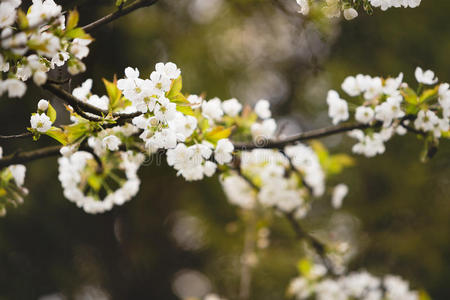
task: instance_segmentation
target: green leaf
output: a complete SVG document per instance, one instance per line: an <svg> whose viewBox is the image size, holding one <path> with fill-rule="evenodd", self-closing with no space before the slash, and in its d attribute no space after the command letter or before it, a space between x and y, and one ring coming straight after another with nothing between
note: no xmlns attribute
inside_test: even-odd
<svg viewBox="0 0 450 300"><path fill-rule="evenodd" d="M200 121L199 125L199 129L200 128L202 132L206 132L209 128L210 127L209 122L210 121L206 118L204 118Z"/></svg>
<svg viewBox="0 0 450 300"><path fill-rule="evenodd" d="M102 177L101 177L94 173L89 176L87 181L92 188L93 189L97 192L101 189L102 185Z"/></svg>
<svg viewBox="0 0 450 300"><path fill-rule="evenodd" d="M332 175L341 173L342 171L345 167L349 167L354 165L354 161L353 158L348 155L344 154L337 154L332 156L331 156L326 167L327 173L332 174Z"/></svg>
<svg viewBox="0 0 450 300"><path fill-rule="evenodd" d="M171 99L176 97L180 92L182 88L182 78L180 75L178 78L173 80L171 87L169 91L166 95L167 98Z"/></svg>
<svg viewBox="0 0 450 300"><path fill-rule="evenodd" d="M417 95L414 90L408 87L401 90L401 93L407 103L409 103L415 105L419 104L419 100Z"/></svg>
<svg viewBox="0 0 450 300"><path fill-rule="evenodd" d="M415 115L419 112L420 108L418 106L410 104L408 104L406 108L406 113L409 114Z"/></svg>
<svg viewBox="0 0 450 300"><path fill-rule="evenodd" d="M450 131L448 131L440 133L443 135L440 135L444 138L450 138Z"/></svg>
<svg viewBox="0 0 450 300"><path fill-rule="evenodd" d="M190 103L182 93L179 93L174 96L170 98L167 98L172 102L178 104L190 104Z"/></svg>
<svg viewBox="0 0 450 300"><path fill-rule="evenodd" d="M69 31L73 29L77 26L79 19L79 14L77 10L75 9L69 13L67 20L66 29L68 31Z"/></svg>
<svg viewBox="0 0 450 300"><path fill-rule="evenodd" d="M19 28L19 29L23 30L29 27L29 25L28 20L26 15L23 11L23 10L19 8L17 11L17 21Z"/></svg>
<svg viewBox="0 0 450 300"><path fill-rule="evenodd" d="M205 139L213 143L217 143L220 139L228 138L230 136L231 132L231 128L225 128L222 126L217 126L210 131L205 134Z"/></svg>
<svg viewBox="0 0 450 300"><path fill-rule="evenodd" d="M297 268L300 274L307 277L311 270L312 266L311 262L307 259L301 259L297 264Z"/></svg>
<svg viewBox="0 0 450 300"><path fill-rule="evenodd" d="M192 108L188 105L183 105L177 104L176 107L177 111L178 111L186 115L189 115L194 116L194 112Z"/></svg>
<svg viewBox="0 0 450 300"><path fill-rule="evenodd" d="M346 167L353 166L354 162L353 158L345 154L340 154L330 155L327 149L323 145L323 144L317 141L312 141L310 144L313 149L318 157L321 165L325 169L326 174L330 175L334 175L340 173Z"/></svg>
<svg viewBox="0 0 450 300"><path fill-rule="evenodd" d="M64 131L65 131L68 143L70 144L78 140L84 136L85 136L88 131L89 133L90 128L88 123L84 122L79 123L67 126L64 126Z"/></svg>
<svg viewBox="0 0 450 300"><path fill-rule="evenodd" d="M431 298L426 291L422 290L420 290L419 293L419 300L431 300Z"/></svg>
<svg viewBox="0 0 450 300"><path fill-rule="evenodd" d="M46 114L50 119L51 122L54 123L56 119L57 115L56 110L52 107L50 103L49 102L47 112Z"/></svg>
<svg viewBox="0 0 450 300"><path fill-rule="evenodd" d="M69 39L81 38L82 39L92 39L92 37L88 34L80 27L69 30L67 30L65 34L65 37Z"/></svg>
<svg viewBox="0 0 450 300"><path fill-rule="evenodd" d="M126 3L127 0L116 0L116 4L114 4L118 7Z"/></svg>
<svg viewBox="0 0 450 300"><path fill-rule="evenodd" d="M45 43L41 43L39 40L33 39L31 39L27 41L27 45L30 49L38 51L48 51L47 46Z"/></svg>
<svg viewBox="0 0 450 300"><path fill-rule="evenodd" d="M329 155L328 150L324 147L322 143L318 141L312 141L311 140L310 145L318 157L320 162L322 166L326 165L329 159Z"/></svg>
<svg viewBox="0 0 450 300"><path fill-rule="evenodd" d="M44 134L56 140L62 144L63 145L69 144L68 143L67 137L63 130L57 127L51 127L51 129Z"/></svg>
<svg viewBox="0 0 450 300"><path fill-rule="evenodd" d="M104 78L102 79L106 89L108 96L110 100L110 107L113 111L118 106L122 95L122 93L119 88L118 90L117 83L117 79L115 75L112 83Z"/></svg>
<svg viewBox="0 0 450 300"><path fill-rule="evenodd" d="M432 89L428 89L424 91L423 92L420 97L419 102L420 103L422 103L432 98L437 95L438 91L438 86L436 86L436 87Z"/></svg>

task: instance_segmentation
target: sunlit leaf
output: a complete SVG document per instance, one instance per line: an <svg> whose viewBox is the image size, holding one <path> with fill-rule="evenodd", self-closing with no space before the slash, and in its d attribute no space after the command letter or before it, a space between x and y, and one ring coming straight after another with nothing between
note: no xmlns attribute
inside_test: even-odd
<svg viewBox="0 0 450 300"><path fill-rule="evenodd" d="M19 8L17 11L17 21L19 28L19 29L23 30L27 28L28 28L29 25L28 20L26 15L23 11L23 10Z"/></svg>
<svg viewBox="0 0 450 300"><path fill-rule="evenodd" d="M69 14L67 18L66 30L69 31L76 27L78 23L79 19L79 14L77 10L72 10Z"/></svg>
<svg viewBox="0 0 450 300"><path fill-rule="evenodd" d="M216 143L221 139L227 138L230 136L231 132L231 128L225 128L222 126L217 126L210 131L205 134L205 139L211 142Z"/></svg>
<svg viewBox="0 0 450 300"><path fill-rule="evenodd" d="M178 111L186 115L189 115L194 116L194 112L190 106L186 105L181 105L177 104L176 107L177 111Z"/></svg>
<svg viewBox="0 0 450 300"><path fill-rule="evenodd" d="M182 78L180 75L178 78L173 80L171 87L169 91L166 95L167 98L171 99L175 97L181 92L182 86Z"/></svg>
<svg viewBox="0 0 450 300"><path fill-rule="evenodd" d="M57 127L50 127L52 128L45 133L45 134L50 137L54 139L63 145L65 145L69 142L68 141L67 137L63 130Z"/></svg>
<svg viewBox="0 0 450 300"><path fill-rule="evenodd" d="M65 37L69 39L73 39L77 38L84 39L92 39L92 37L83 30L83 29L79 27L69 30L67 30L65 34Z"/></svg>
<svg viewBox="0 0 450 300"><path fill-rule="evenodd" d="M420 97L419 102L422 103L427 101L437 95L438 91L438 86L432 89L428 89L424 91L423 92Z"/></svg>
<svg viewBox="0 0 450 300"><path fill-rule="evenodd" d="M311 262L307 259L301 259L297 264L297 268L300 274L304 276L306 276L309 274L312 267L312 266Z"/></svg>
<svg viewBox="0 0 450 300"><path fill-rule="evenodd" d="M50 120L52 123L55 122L56 118L57 118L57 114L56 111L51 104L48 104L48 108L46 114L50 119Z"/></svg>
<svg viewBox="0 0 450 300"><path fill-rule="evenodd" d="M408 87L401 90L401 93L407 103L413 104L415 105L419 103L419 100L417 95L414 90Z"/></svg>
<svg viewBox="0 0 450 300"><path fill-rule="evenodd" d="M117 86L117 80L115 75L112 83L104 78L102 79L106 89L108 96L110 100L110 106L112 110L113 110L118 107L119 103L120 105L120 100L122 96L122 92L120 90Z"/></svg>

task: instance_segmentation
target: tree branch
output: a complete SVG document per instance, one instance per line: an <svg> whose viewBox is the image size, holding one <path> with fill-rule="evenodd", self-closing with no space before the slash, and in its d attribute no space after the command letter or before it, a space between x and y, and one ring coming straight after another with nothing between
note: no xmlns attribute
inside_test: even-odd
<svg viewBox="0 0 450 300"><path fill-rule="evenodd" d="M283 149L286 145L293 144L300 141L308 140L325 137L339 133L351 131L357 129L365 129L371 127L376 128L381 126L382 122L378 122L373 125L364 124L356 123L350 123L332 126L299 133L290 137L284 139L272 140L264 140L260 142L253 143L249 143L233 142L235 150L249 150L261 148L264 149Z"/></svg>
<svg viewBox="0 0 450 300"><path fill-rule="evenodd" d="M109 114L109 111L101 109L88 103L82 101L75 97L71 94L55 84L49 83L45 83L42 87L55 95L68 104L75 108L76 107L84 111L84 112L88 112L94 114L98 116L103 117ZM142 114L139 112L134 113L128 113L130 114L122 113L112 113L113 118L114 116L118 120L122 120L131 119Z"/></svg>
<svg viewBox="0 0 450 300"><path fill-rule="evenodd" d="M314 249L321 259L323 264L332 275L336 274L332 263L326 254L326 245L319 240L315 237L311 235L305 230L304 230L294 216L293 212L288 212L290 213L280 211L286 218L293 229L298 239L307 241ZM241 163L237 160L233 168L238 174L242 178L254 189L259 190L258 186L254 184L252 180L243 174L239 164Z"/></svg>
<svg viewBox="0 0 450 300"><path fill-rule="evenodd" d="M254 239L256 229L254 212L249 212L249 215L247 215L245 236L244 237L244 243L243 252L241 256L240 284L239 296L238 296L240 300L248 300L250 297L251 286L252 276L251 264L249 260L251 255L254 251L255 243L255 237Z"/></svg>
<svg viewBox="0 0 450 300"><path fill-rule="evenodd" d="M336 274L332 263L326 254L326 246L319 240L304 230L294 217L293 213L283 213L293 229L298 239L302 239L307 241L314 249L321 259L323 263L327 269L332 275Z"/></svg>
<svg viewBox="0 0 450 300"><path fill-rule="evenodd" d="M82 27L83 28L85 32L90 32L121 17L126 15L140 8L147 7L152 5L156 3L158 0L138 0L125 7L121 8L115 12L101 18L89 24Z"/></svg>
<svg viewBox="0 0 450 300"><path fill-rule="evenodd" d="M23 138L31 136L33 134L30 132L26 132L24 133L13 135L0 135L0 140L7 140Z"/></svg>
<svg viewBox="0 0 450 300"><path fill-rule="evenodd" d="M50 157L59 154L59 150L60 150L62 146L52 146L48 147L35 150L23 152L17 152L10 155L4 157L0 159L0 168L6 167L10 165L26 163L35 160L42 158Z"/></svg>

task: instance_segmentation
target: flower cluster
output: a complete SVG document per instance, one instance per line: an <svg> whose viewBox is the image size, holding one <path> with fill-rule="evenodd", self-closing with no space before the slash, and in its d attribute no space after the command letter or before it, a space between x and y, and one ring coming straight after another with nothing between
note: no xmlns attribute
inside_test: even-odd
<svg viewBox="0 0 450 300"><path fill-rule="evenodd" d="M109 98L105 95L99 96L95 94L91 93L92 86L93 82L92 79L87 79L80 87L76 87L72 92L73 96L74 96L81 101L87 103L96 107L102 110L108 110L109 106Z"/></svg>
<svg viewBox="0 0 450 300"><path fill-rule="evenodd" d="M75 10L68 14L67 18L63 15L61 6L57 5L53 0L35 0L28 9L26 14L19 8L21 0L9 0L0 2L0 26L1 34L0 57L0 71L6 73L6 80L0 80L0 95L7 91L9 97L22 97L26 91L26 81L31 77L36 85L41 85L47 82L47 72L67 63L69 73L75 75L87 69L81 60L89 54L88 46L93 39L81 29L76 27L78 22L78 14ZM17 30L12 29L14 25Z"/></svg>
<svg viewBox="0 0 450 300"><path fill-rule="evenodd" d="M137 172L144 159L144 154L134 154L131 152L118 152L110 154L101 161L102 166L99 166L100 162L95 160L93 154L83 151L78 151L70 155L59 158L59 179L64 190L64 196L78 206L84 209L88 213L100 213L109 210L115 205L121 205L136 195L139 189L140 181L137 176ZM105 195L103 199L100 199L101 192Z"/></svg>
<svg viewBox="0 0 450 300"><path fill-rule="evenodd" d="M419 292L410 289L409 283L397 276L391 275L387 275L382 278L376 277L365 271L354 272L334 278L330 278L326 276L327 270L321 265L312 265L308 270L304 270L300 276L293 279L290 284L288 290L288 294L298 300L314 298L320 300L332 299L339 300L348 300L352 299L365 300L419 300Z"/></svg>
<svg viewBox="0 0 450 300"><path fill-rule="evenodd" d="M409 8L414 8L419 6L421 2L421 0L369 0L371 5L374 7L378 7L382 10L384 11L388 9L393 7L396 8L402 7L406 8L411 7Z"/></svg>
<svg viewBox="0 0 450 300"><path fill-rule="evenodd" d="M144 153L148 155L161 151L166 152L168 165L172 166L187 180L199 180L206 176L212 176L220 165L225 165L232 162L234 147L227 137L231 134L231 129L226 127L226 118L236 117L243 107L235 98L223 102L217 98L205 102L201 97L193 95L186 98L181 92L181 73L174 63L158 63L148 79L140 79L138 69L126 68L125 73L126 77L114 82L104 81L109 96L99 96L92 93L92 80L88 79L81 86L74 89L72 93L78 101L86 103L103 111L111 111L117 114L131 114L136 115L129 123L102 128L100 123L109 124L116 122L112 113L102 117L88 112L84 113L98 121L99 125L86 119L69 106L72 124L62 128L51 127L56 117L56 112L46 100L41 100L38 104L38 112L32 115L30 129L38 138L40 133L49 135L66 145L60 150L63 156L59 161L60 180L63 186L65 196L89 213L96 213L105 211L128 200L137 193L139 184L136 172L144 158Z"/></svg>
<svg viewBox="0 0 450 300"><path fill-rule="evenodd" d="M289 145L282 151L267 149L259 149L241 152L240 174L233 171L223 176L221 181L225 192L230 202L246 209L250 209L258 205L274 208L279 211L287 213L293 213L296 218L303 218L309 210L312 197L319 197L323 195L325 190L325 174L318 157L313 149L303 144Z"/></svg>
<svg viewBox="0 0 450 300"><path fill-rule="evenodd" d="M247 141L253 140L256 145L263 145L269 140L274 138L277 125L272 116L269 100L259 100L253 108L245 107L235 98L223 101L218 98L206 100L196 95L185 96L181 92L182 85L181 72L174 63L157 63L154 70L148 78L140 78L138 69L125 68L125 78L110 82L104 79L107 95L97 95L92 93L92 80L88 79L72 92L73 97L81 103L89 105L91 110L83 113L68 105L72 123L61 127L52 126L56 119L56 111L47 100L40 99L37 112L32 114L29 129L37 140L42 134L52 137L64 145L60 152L64 157L60 159L60 177L66 197L88 212L95 213L111 209L114 204L121 204L137 193L138 181L135 173L126 171L123 167L130 164L122 164L132 152L141 155L165 154L168 165L173 167L178 175L190 181L213 176L218 169L223 173L222 180L225 191L231 202L248 209L258 204L287 213L292 213L300 219L308 212L311 200L324 194L327 170L323 169L323 164L341 168L348 165L348 161L336 161L321 147L321 157L329 161L320 161L315 149L303 144L288 145L282 150L256 149L252 151L235 151L234 144L228 139L231 134L234 140ZM237 167L254 183L257 189L236 172ZM340 191L333 202L340 203L345 195ZM129 175L122 178L117 178L114 169ZM122 124L116 124L120 118L126 116L128 120ZM141 157L132 168L137 171Z"/></svg>
<svg viewBox="0 0 450 300"><path fill-rule="evenodd" d="M6 206L9 205L17 206L23 202L23 197L28 194L28 190L23 186L25 179L26 167L23 165L12 165L8 167L0 170L0 216L4 216L6 213ZM3 150L0 146L0 158L4 157L3 156Z"/></svg>
<svg viewBox="0 0 450 300"><path fill-rule="evenodd" d="M320 9L328 18L338 17L342 14L347 21L355 18L359 15L357 10L361 5L367 13L371 13L374 7L379 8L384 11L393 7L409 7L414 8L419 6L422 0L352 0L354 1L346 0L324 0L320 1L302 0L296 0L300 8L299 13L306 15L308 15L311 9Z"/></svg>
<svg viewBox="0 0 450 300"><path fill-rule="evenodd" d="M396 134L402 135L409 131L421 134L431 143L436 143L439 138L449 136L450 105L450 92L448 83L437 84L438 80L431 70L424 71L418 66L415 73L419 86L416 91L409 87L407 83L403 82L403 74L399 74L396 78L387 78L373 77L366 75L360 75L347 77L342 84L342 88L350 98L349 101L342 99L336 91L330 90L328 94L327 101L329 108L328 113L334 124L350 119L349 103L356 108L352 117L357 122L369 128L362 130L358 129L348 133L351 137L357 139L358 143L353 146L353 152L370 157L384 153L385 149L384 143Z"/></svg>

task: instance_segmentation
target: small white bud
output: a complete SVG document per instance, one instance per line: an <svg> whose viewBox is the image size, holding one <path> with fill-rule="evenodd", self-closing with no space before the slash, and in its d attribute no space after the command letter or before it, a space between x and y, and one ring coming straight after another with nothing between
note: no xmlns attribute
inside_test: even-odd
<svg viewBox="0 0 450 300"><path fill-rule="evenodd" d="M48 102L47 100L41 99L38 103L38 110L42 111L46 111L48 108L49 103Z"/></svg>
<svg viewBox="0 0 450 300"><path fill-rule="evenodd" d="M36 84L36 85L40 86L44 84L47 80L47 74L45 72L41 71L36 71L33 75L33 80Z"/></svg>
<svg viewBox="0 0 450 300"><path fill-rule="evenodd" d="M343 14L345 19L347 20L351 20L357 17L358 16L358 12L353 8L346 8L348 9L344 9Z"/></svg>

